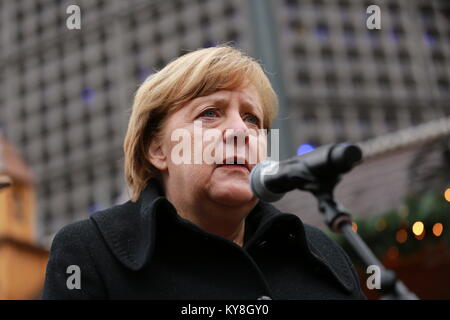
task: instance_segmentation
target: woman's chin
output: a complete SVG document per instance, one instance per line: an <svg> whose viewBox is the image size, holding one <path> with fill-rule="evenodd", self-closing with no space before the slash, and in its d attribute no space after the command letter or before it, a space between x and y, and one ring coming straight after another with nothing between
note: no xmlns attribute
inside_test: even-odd
<svg viewBox="0 0 450 320"><path fill-rule="evenodd" d="M239 181L233 182L222 181L216 184L209 189L209 195L212 200L225 206L236 206L248 204L256 200L249 186L248 182Z"/></svg>

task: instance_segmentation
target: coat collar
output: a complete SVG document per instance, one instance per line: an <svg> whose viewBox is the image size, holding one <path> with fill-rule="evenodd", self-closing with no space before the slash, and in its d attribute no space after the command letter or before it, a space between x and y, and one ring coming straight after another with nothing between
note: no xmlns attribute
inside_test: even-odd
<svg viewBox="0 0 450 320"><path fill-rule="evenodd" d="M154 250L156 220L158 212L165 211L169 211L166 213L176 215L175 210L171 204L162 194L160 186L156 183L149 183L147 187L142 193L137 202L129 201L123 204L101 211L94 213L91 218L97 226L110 249L121 263L128 268L134 271L142 269L149 260Z"/></svg>
<svg viewBox="0 0 450 320"><path fill-rule="evenodd" d="M152 180L144 190L137 202L128 202L93 214L91 218L98 228L108 246L118 260L126 267L134 271L141 270L150 260L154 250L157 219L160 214L168 215L172 218L179 221L184 220L178 216L175 208L163 195L162 189L156 180ZM329 246L323 244L324 240L332 242L315 228L303 224L299 218L292 214L282 213L268 203L260 201L248 216L246 222L253 230L252 235L243 247L247 249L257 244L267 231L280 226L289 228L289 234L294 234L301 250L308 254L334 277L346 291L351 292L354 288L354 282L348 271L349 263L341 252L336 252L336 245L329 242ZM194 228L204 231L194 225L187 222ZM321 243L321 248L316 246Z"/></svg>

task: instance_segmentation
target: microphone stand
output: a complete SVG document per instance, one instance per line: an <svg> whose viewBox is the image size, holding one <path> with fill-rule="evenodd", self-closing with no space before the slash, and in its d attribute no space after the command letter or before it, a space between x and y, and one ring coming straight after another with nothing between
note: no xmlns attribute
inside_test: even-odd
<svg viewBox="0 0 450 320"><path fill-rule="evenodd" d="M338 176L320 179L316 178L313 181L310 174L306 174L304 178L310 180L306 186L302 185L301 190L310 191L317 199L320 212L323 214L325 221L329 228L334 232L343 234L346 239L353 249L359 256L366 266L375 265L380 268L380 282L381 286L380 290L385 294L380 299L387 300L418 300L418 297L407 288L402 281L397 278L394 272L384 267L380 261L357 233L353 231L351 215L339 204L335 201L333 195L335 187L342 177Z"/></svg>
<svg viewBox="0 0 450 320"><path fill-rule="evenodd" d="M282 164L270 161L257 166L250 175L250 181L253 192L259 197L268 201L277 201L287 192L296 189L311 192L317 199L320 212L323 214L326 224L334 232L343 234L350 245L363 261L366 266L376 265L380 271L381 292L385 295L381 299L418 300L417 296L408 289L396 276L391 270L386 269L356 232L352 231L352 222L351 215L339 204L334 199L334 189L341 179L341 175L351 170L362 158L362 151L358 146L347 143L324 146L312 152L303 155L301 160L297 157L283 161Z"/></svg>

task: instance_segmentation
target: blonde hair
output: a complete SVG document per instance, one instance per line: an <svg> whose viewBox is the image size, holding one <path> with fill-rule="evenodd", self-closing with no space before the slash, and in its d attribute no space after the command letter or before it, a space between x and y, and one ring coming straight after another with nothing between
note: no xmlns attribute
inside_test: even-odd
<svg viewBox="0 0 450 320"><path fill-rule="evenodd" d="M160 131L165 119L173 112L194 98L208 95L220 90L233 90L253 83L260 96L263 106L264 113L263 126L268 130L277 112L278 104L277 97L268 79L259 63L238 49L225 45L197 50L180 57L171 62L158 72L151 75L141 84L135 95L127 131L124 142L125 163L124 167L126 181L132 192L131 197L132 201L136 201L150 179L158 176L158 170L152 166L147 156L151 138Z"/></svg>

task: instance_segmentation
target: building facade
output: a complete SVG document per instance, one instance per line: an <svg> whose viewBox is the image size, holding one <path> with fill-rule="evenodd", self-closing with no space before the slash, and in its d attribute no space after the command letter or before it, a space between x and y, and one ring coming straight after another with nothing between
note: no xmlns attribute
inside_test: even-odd
<svg viewBox="0 0 450 320"><path fill-rule="evenodd" d="M273 1L207 0L132 0L128 1L82 0L0 1L1 20L0 64L0 121L6 136L18 148L35 175L38 195L39 237L47 240L66 223L88 217L90 213L116 203L125 189L122 168L122 144L134 92L141 81L179 55L198 48L229 42L261 60L268 66L280 95L282 115L276 125L289 133L288 154L295 155L298 146L308 143L314 146L340 141L360 141L444 117L450 114L450 57L449 4L445 1L430 1L288 0ZM381 30L368 30L366 8L371 4L378 4L381 10ZM81 8L81 30L69 30L66 25L68 6L76 4ZM263 24L269 14L271 24Z"/></svg>

